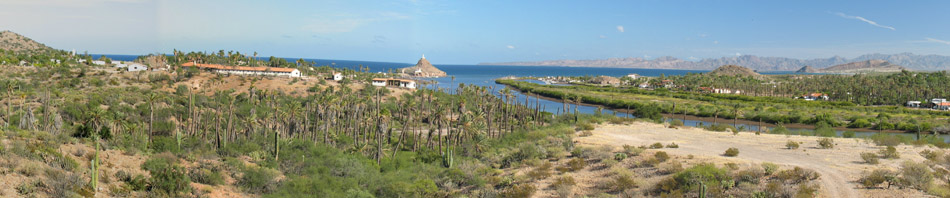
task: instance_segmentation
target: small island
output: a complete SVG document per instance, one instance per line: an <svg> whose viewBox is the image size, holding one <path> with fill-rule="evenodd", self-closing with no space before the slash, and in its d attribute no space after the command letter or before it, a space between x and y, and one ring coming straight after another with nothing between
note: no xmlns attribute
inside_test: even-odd
<svg viewBox="0 0 950 198"><path fill-rule="evenodd" d="M418 77L429 78L446 77L447 73L438 69L429 62L425 57L425 55L422 55L422 58L418 61L416 65L409 67L399 69L399 73L405 76Z"/></svg>

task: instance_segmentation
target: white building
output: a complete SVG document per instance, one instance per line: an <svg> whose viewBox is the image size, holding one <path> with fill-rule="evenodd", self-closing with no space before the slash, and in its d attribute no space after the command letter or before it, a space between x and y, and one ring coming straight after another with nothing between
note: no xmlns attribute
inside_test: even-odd
<svg viewBox="0 0 950 198"><path fill-rule="evenodd" d="M127 71L132 72L139 71L143 71L149 69L144 65L140 64L136 64L134 63L132 64L127 66Z"/></svg>
<svg viewBox="0 0 950 198"><path fill-rule="evenodd" d="M332 78L334 81L338 81L343 80L343 76L342 73L336 72L334 72Z"/></svg>
<svg viewBox="0 0 950 198"><path fill-rule="evenodd" d="M413 80L404 79L384 78L373 78L371 85L381 87L385 86L396 87L412 89L416 89L416 82Z"/></svg>
<svg viewBox="0 0 950 198"><path fill-rule="evenodd" d="M632 73L625 76L635 80L636 79L640 76L638 74L634 74Z"/></svg>
<svg viewBox="0 0 950 198"><path fill-rule="evenodd" d="M181 65L187 67L196 67L213 71L220 73L230 74L249 75L265 75L280 76L297 77L301 77L301 73L298 69L290 68L264 67L256 67L234 66L229 66L214 64L197 64L193 62L189 62Z"/></svg>
<svg viewBox="0 0 950 198"><path fill-rule="evenodd" d="M907 107L919 108L921 106L922 102L920 101L908 101L906 104Z"/></svg>
<svg viewBox="0 0 950 198"><path fill-rule="evenodd" d="M93 64L96 65L106 65L106 62L101 60L95 60L90 62Z"/></svg>

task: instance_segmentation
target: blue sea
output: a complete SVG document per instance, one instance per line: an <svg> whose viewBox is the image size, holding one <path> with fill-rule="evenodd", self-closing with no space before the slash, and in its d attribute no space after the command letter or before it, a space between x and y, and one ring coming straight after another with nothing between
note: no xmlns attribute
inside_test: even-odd
<svg viewBox="0 0 950 198"><path fill-rule="evenodd" d="M503 85L495 84L494 79L509 76L532 76L536 77L555 76L598 76L602 75L620 77L634 72L642 76L655 77L662 75L683 75L691 73L701 73L708 72L708 70L681 70L659 69L615 68L573 67L543 66L499 66L477 65L442 65L435 62L433 65L446 72L449 77L431 78L438 84L426 85L430 88L440 88L452 92L461 83L470 84L492 88L492 93L498 94L498 90L502 89ZM370 72L384 72L414 65L414 63L401 63L343 60L313 59L303 59L314 62L316 66L327 66L357 70L360 66L370 68ZM559 102L528 96L527 105L533 107L539 102L546 112L558 113L564 105ZM137 55L104 55L114 60L129 61L136 59ZM686 126L696 126L701 125L708 126L715 123L696 120L688 120L676 119L684 121ZM596 110L597 106L579 105L578 110L583 113L593 114ZM615 112L604 109L603 114L613 114L624 117L634 117L621 112ZM805 133L812 133L812 129L794 128L789 127L790 131ZM762 72L762 74L773 75L789 74L794 73L789 71L780 71L778 72ZM520 103L525 103L524 97L527 96L515 92L516 100ZM760 126L740 124L748 130L757 131ZM870 132L856 132L856 136L869 136L876 133ZM284 58L294 63L298 58ZM944 139L950 141L950 136L942 135ZM915 137L910 133L901 135ZM836 131L840 135L845 131ZM93 55L94 58L101 55Z"/></svg>

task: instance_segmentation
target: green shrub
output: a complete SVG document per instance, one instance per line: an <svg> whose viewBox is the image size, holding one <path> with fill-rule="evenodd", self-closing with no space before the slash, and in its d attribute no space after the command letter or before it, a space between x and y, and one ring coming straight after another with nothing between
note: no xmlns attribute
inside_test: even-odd
<svg viewBox="0 0 950 198"><path fill-rule="evenodd" d="M934 175L931 171L927 164L910 161L902 163L901 172L901 181L903 185L911 187L920 190L926 190L926 189L934 179Z"/></svg>
<svg viewBox="0 0 950 198"><path fill-rule="evenodd" d="M667 153L662 151L659 151L654 154L654 158L659 162L663 162L667 161L670 157Z"/></svg>
<svg viewBox="0 0 950 198"><path fill-rule="evenodd" d="M896 174L888 170L884 169L875 169L858 180L858 182L862 184L865 188L872 188L876 187L885 182L891 182L895 180Z"/></svg>
<svg viewBox="0 0 950 198"><path fill-rule="evenodd" d="M732 157L738 156L739 152L740 151L736 148L728 148L724 153L723 155L725 156Z"/></svg>
<svg viewBox="0 0 950 198"><path fill-rule="evenodd" d="M779 166L777 164L766 162L765 162L761 164L761 165L766 175L771 175L775 173L779 170Z"/></svg>
<svg viewBox="0 0 950 198"><path fill-rule="evenodd" d="M192 180L198 183L206 184L214 186L224 184L224 179L220 172L221 171L214 171L210 169L204 168L199 168L189 172L189 175Z"/></svg>
<svg viewBox="0 0 950 198"><path fill-rule="evenodd" d="M684 126L684 125L683 121L675 119L671 121L670 122L670 126L675 126L677 127Z"/></svg>
<svg viewBox="0 0 950 198"><path fill-rule="evenodd" d="M817 140L819 147L819 148L826 149L830 149L834 147L834 144L833 139L829 138L822 138L818 140Z"/></svg>
<svg viewBox="0 0 950 198"><path fill-rule="evenodd" d="M551 186L572 186L576 185L575 179L573 177L569 176L564 176L556 178L554 182L552 182Z"/></svg>
<svg viewBox="0 0 950 198"><path fill-rule="evenodd" d="M627 154L623 153L616 153L614 156L614 160L618 161L622 161L627 158Z"/></svg>
<svg viewBox="0 0 950 198"><path fill-rule="evenodd" d="M872 126L872 122L871 124L867 119L863 119L857 119L848 124L847 128L868 128Z"/></svg>
<svg viewBox="0 0 950 198"><path fill-rule="evenodd" d="M880 150L879 152L881 157L887 159L897 159L901 157L894 146L887 146L887 147Z"/></svg>
<svg viewBox="0 0 950 198"><path fill-rule="evenodd" d="M653 149L659 149L664 148L664 145L661 143L657 142L655 143L650 145L648 148Z"/></svg>
<svg viewBox="0 0 950 198"><path fill-rule="evenodd" d="M712 188L718 187L727 188L731 187L734 182L733 179L726 170L721 169L712 164L702 163L684 170L674 175L673 178L677 186L682 185L682 190L689 191L699 190L700 184L704 184L709 187ZM668 191L676 190L677 187L672 187L675 188Z"/></svg>
<svg viewBox="0 0 950 198"><path fill-rule="evenodd" d="M596 129L594 128L596 127L592 124L588 122L582 122L577 124L577 129L575 130L582 131L588 131Z"/></svg>
<svg viewBox="0 0 950 198"><path fill-rule="evenodd" d="M177 158L168 154L160 154L154 156L145 162L142 167L150 173L151 177L149 180L151 191L159 191L171 195L175 195L179 193L186 193L191 191L190 183L191 183L184 168L177 164Z"/></svg>
<svg viewBox="0 0 950 198"><path fill-rule="evenodd" d="M788 140L785 146L786 146L787 149L796 149L800 147L799 143L791 140Z"/></svg>
<svg viewBox="0 0 950 198"><path fill-rule="evenodd" d="M881 146L896 146L902 143L911 141L909 140L911 139L905 139L901 137L903 136L890 135L882 133L880 133L870 136L870 138L876 145Z"/></svg>
<svg viewBox="0 0 950 198"><path fill-rule="evenodd" d="M879 162L879 157L877 154L869 152L865 152L860 154L861 157L866 163L871 164L878 164Z"/></svg>
<svg viewBox="0 0 950 198"><path fill-rule="evenodd" d="M275 170L269 168L263 167L246 167L241 178L237 181L238 186L242 187L246 191L252 193L266 193L272 191L276 188L276 184L274 180L279 174L279 172Z"/></svg>

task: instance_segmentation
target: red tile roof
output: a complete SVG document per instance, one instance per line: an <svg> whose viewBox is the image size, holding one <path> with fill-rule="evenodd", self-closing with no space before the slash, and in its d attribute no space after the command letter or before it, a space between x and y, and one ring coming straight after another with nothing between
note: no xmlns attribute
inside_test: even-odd
<svg viewBox="0 0 950 198"><path fill-rule="evenodd" d="M188 62L181 65L187 67L192 67L196 66L199 68L217 69L226 70L254 71L261 71L282 72L291 72L297 69L292 68L288 68L266 67L257 67L235 66L230 66L215 64L196 64L192 62Z"/></svg>

